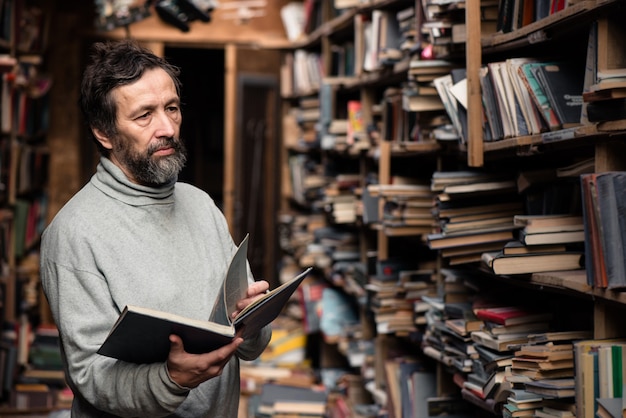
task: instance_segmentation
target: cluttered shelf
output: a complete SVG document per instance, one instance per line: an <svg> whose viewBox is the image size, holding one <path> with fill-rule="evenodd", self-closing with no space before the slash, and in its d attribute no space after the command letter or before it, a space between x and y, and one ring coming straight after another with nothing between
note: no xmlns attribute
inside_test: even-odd
<svg viewBox="0 0 626 418"><path fill-rule="evenodd" d="M626 135L626 131L624 127L615 125L607 126L606 123L595 123L587 125L581 125L569 128L532 135L528 135L504 139L496 141L484 143L484 152L486 153L539 145L562 143L568 145L575 145L579 143L587 143L595 140Z"/></svg>
<svg viewBox="0 0 626 418"><path fill-rule="evenodd" d="M595 18L595 12L605 7L617 4L620 1L612 0L597 1L593 0L586 0L570 6L534 22L528 24L516 30L504 33L498 32L482 38L481 41L483 52L488 53L496 52L505 49L511 49L526 45L536 44L543 41L549 40L555 33L564 28L569 27L575 27L585 20L589 21Z"/></svg>

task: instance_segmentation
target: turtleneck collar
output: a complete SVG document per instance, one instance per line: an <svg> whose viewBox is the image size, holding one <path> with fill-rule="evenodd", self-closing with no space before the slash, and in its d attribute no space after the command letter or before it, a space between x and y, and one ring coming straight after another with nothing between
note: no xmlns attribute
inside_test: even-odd
<svg viewBox="0 0 626 418"><path fill-rule="evenodd" d="M173 196L175 185L177 179L172 180L170 183L157 187L152 187L136 184L130 181L125 175L120 168L115 165L111 160L105 157L101 157L96 172L90 181L93 185L104 193L115 199L130 205L137 206L161 204L168 204L173 202Z"/></svg>

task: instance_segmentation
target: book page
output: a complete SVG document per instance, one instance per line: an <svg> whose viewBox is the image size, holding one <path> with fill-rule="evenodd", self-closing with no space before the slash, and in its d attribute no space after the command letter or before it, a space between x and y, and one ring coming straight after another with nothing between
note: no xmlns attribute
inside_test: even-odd
<svg viewBox="0 0 626 418"><path fill-rule="evenodd" d="M247 261L248 235L246 235L239 246L232 258L222 285L222 297L217 299L210 316L209 321L227 325L232 323L231 315L236 309L236 303L241 299L245 297L248 286Z"/></svg>

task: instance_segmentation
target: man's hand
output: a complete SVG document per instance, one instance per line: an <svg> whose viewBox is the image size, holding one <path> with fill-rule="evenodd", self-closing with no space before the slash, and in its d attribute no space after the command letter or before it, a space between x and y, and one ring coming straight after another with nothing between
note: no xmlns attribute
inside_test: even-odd
<svg viewBox="0 0 626 418"><path fill-rule="evenodd" d="M236 310L232 313L232 318L235 318L239 312L260 297L268 291L269 287L269 283L263 279L258 281L254 282L249 286L247 290L246 297L238 301L236 305Z"/></svg>
<svg viewBox="0 0 626 418"><path fill-rule="evenodd" d="M171 335L169 339L171 343L169 357L168 355L167 366L171 379L179 385L188 388L193 388L210 379L221 375L223 369L244 339L237 337L229 344L211 352L202 354L193 354L187 353L184 349L183 343L180 337L176 335Z"/></svg>

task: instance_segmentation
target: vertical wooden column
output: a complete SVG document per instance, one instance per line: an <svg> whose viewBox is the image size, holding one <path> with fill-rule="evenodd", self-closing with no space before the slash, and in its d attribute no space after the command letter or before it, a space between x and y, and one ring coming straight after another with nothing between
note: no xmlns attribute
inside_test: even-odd
<svg viewBox="0 0 626 418"><path fill-rule="evenodd" d="M163 42L153 41L144 41L140 43L145 47L149 49L156 55L160 57L165 57L165 45Z"/></svg>
<svg viewBox="0 0 626 418"><path fill-rule="evenodd" d="M482 61L480 10L480 0L466 0L466 26L467 30L466 53L466 62L468 105L468 124L467 151L468 165L471 167L482 167L484 162L483 149L482 118L482 102L479 73Z"/></svg>
<svg viewBox="0 0 626 418"><path fill-rule="evenodd" d="M224 205L223 210L231 231L233 233L233 224L235 217L235 200L236 172L235 168L236 156L236 128L235 123L236 119L237 67L237 45L230 43L225 46L225 74L224 83L225 87L224 137L224 174L223 197Z"/></svg>
<svg viewBox="0 0 626 418"><path fill-rule="evenodd" d="M389 184L391 180L391 142L385 139L383 139L380 144L379 177L379 184ZM389 254L388 238L385 234L382 228L378 233L378 260L384 260L388 258ZM379 219L382 219L383 211L383 202L381 198L379 201Z"/></svg>

